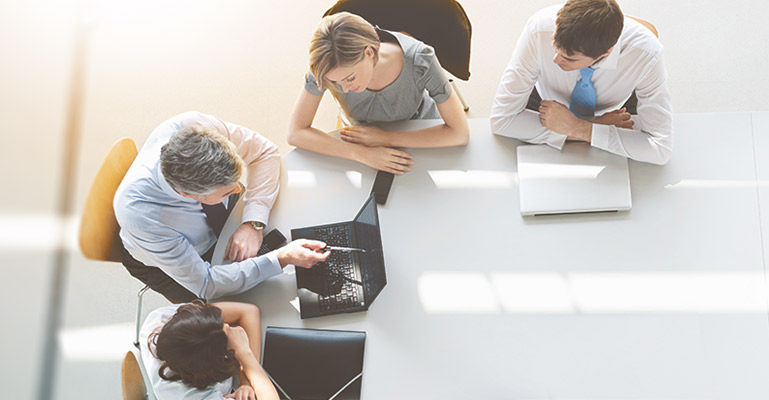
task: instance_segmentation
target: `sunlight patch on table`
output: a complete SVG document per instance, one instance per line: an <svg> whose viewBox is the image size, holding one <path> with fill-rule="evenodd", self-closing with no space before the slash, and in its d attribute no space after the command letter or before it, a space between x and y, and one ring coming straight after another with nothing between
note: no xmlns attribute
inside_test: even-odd
<svg viewBox="0 0 769 400"><path fill-rule="evenodd" d="M563 275L555 272L547 273L514 273L500 272L490 274L490 279L502 307L509 313L573 313L575 309L568 285Z"/></svg>
<svg viewBox="0 0 769 400"><path fill-rule="evenodd" d="M311 171L295 170L288 170L288 187L295 188L313 188L317 187L317 180L315 172Z"/></svg>
<svg viewBox="0 0 769 400"><path fill-rule="evenodd" d="M428 170L428 173L438 189L508 189L513 187L517 182L517 176L514 172L508 171L480 170Z"/></svg>
<svg viewBox="0 0 769 400"><path fill-rule="evenodd" d="M607 166L587 165L572 165L564 164L534 163L520 162L518 166L518 173L519 177L529 179L596 179Z"/></svg>
<svg viewBox="0 0 769 400"><path fill-rule="evenodd" d="M511 314L661 314L676 313L713 314L766 313L768 287L763 272L717 272L703 271L681 272L577 272L571 273L549 272L480 272L428 271L418 278L418 294L425 312L429 314L483 314L503 312Z"/></svg>
<svg viewBox="0 0 769 400"><path fill-rule="evenodd" d="M667 313L736 313L767 312L766 292L767 288L763 273L736 272L609 272L607 273L578 273L570 274L570 281L575 294L578 309L587 313L648 313L652 312Z"/></svg>
<svg viewBox="0 0 769 400"><path fill-rule="evenodd" d="M668 184L664 186L667 189L737 189L763 187L769 187L769 180L760 180L756 181L752 180L717 180L695 179L682 179L678 182L673 184Z"/></svg>
<svg viewBox="0 0 769 400"><path fill-rule="evenodd" d="M345 174L350 183L357 189L360 189L362 186L362 173L358 171L346 171Z"/></svg>

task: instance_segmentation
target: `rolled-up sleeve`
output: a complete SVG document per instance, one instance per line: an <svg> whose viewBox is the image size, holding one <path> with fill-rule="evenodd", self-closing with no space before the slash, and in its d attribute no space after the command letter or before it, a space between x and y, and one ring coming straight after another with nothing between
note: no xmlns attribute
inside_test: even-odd
<svg viewBox="0 0 769 400"><path fill-rule="evenodd" d="M638 99L637 114L633 119L635 123L633 129L625 129L610 125L593 124L591 145L598 148L639 161L662 165L668 162L672 154L672 147L673 143L672 110L671 98L666 87L667 74L660 55L646 64L647 70L638 85L635 92Z"/></svg>
<svg viewBox="0 0 769 400"><path fill-rule="evenodd" d="M267 224L269 220L269 213L276 200L279 191L280 155L277 147L267 138L245 127L219 119L209 115L199 114L200 123L213 128L235 145L238 154L243 160L246 166L247 178L242 221L259 221Z"/></svg>
<svg viewBox="0 0 769 400"><path fill-rule="evenodd" d="M491 130L495 134L518 139L529 143L546 144L556 148L561 149L567 137L544 127L539 120L539 113L526 109L529 97L540 75L541 63L537 41L542 33L534 33L534 24L530 21L523 31L499 84L490 115Z"/></svg>

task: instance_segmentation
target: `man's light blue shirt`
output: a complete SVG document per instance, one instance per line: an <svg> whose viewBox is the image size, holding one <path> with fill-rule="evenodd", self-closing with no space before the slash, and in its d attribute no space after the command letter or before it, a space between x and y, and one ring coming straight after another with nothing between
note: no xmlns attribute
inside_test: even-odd
<svg viewBox="0 0 769 400"><path fill-rule="evenodd" d="M121 228L120 236L125 247L135 259L149 266L157 267L200 298L209 299L245 291L282 271L275 252L238 262L222 265L212 265L200 257L216 243L217 238L206 222L206 217L199 202L181 195L169 186L161 171L159 157L161 147L177 132L185 126L194 123L203 125L212 120L215 126L222 121L200 113L185 113L166 121L153 131L126 175L115 196L114 207L117 219ZM251 132L265 141L261 136Z"/></svg>

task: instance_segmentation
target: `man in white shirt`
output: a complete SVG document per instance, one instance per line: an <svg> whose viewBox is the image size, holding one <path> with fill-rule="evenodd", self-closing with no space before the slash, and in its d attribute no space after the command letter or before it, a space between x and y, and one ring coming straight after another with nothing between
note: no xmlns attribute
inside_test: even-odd
<svg viewBox="0 0 769 400"><path fill-rule="evenodd" d="M625 17L614 0L569 0L562 6L548 7L538 12L529 19L499 85L490 116L492 132L532 143L542 143L561 149L566 140L587 142L595 147L639 161L662 165L669 161L672 150L672 106L666 83L667 74L662 61L662 45L652 32L636 21ZM637 97L637 112L631 108ZM543 101L536 105L539 95Z"/></svg>
<svg viewBox="0 0 769 400"><path fill-rule="evenodd" d="M132 275L174 302L188 302L198 298L206 300L248 290L264 280L281 273L286 264L308 267L327 258L329 253L316 253L325 244L315 241L295 241L275 251L256 257L262 242L262 232L278 193L280 160L276 146L266 138L244 127L198 112L187 112L167 120L154 129L141 149L116 192L113 203L123 245L123 264ZM242 192L244 196L242 224L228 241L226 256L234 262L224 265L210 265L210 258L228 213L236 199L229 197ZM239 184L243 169L247 171L246 186Z"/></svg>

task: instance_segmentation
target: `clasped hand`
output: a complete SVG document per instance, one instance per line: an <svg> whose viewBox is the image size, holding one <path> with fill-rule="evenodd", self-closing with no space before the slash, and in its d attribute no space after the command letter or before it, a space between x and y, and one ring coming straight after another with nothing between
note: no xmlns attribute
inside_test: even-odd
<svg viewBox="0 0 769 400"><path fill-rule="evenodd" d="M388 144L386 140L386 131L380 128L374 126L360 125L356 125L354 126L345 127L340 130L340 138L346 142L358 144L370 147L376 147L387 146Z"/></svg>
<svg viewBox="0 0 769 400"><path fill-rule="evenodd" d="M555 132L567 135L568 139L590 142L592 130L591 123L581 119L576 116L564 105L556 101L550 100L542 100L539 110L540 121L545 127ZM594 120L593 123L608 125L613 125L620 128L632 128L634 122L629 114L624 107L623 108L606 113Z"/></svg>
<svg viewBox="0 0 769 400"><path fill-rule="evenodd" d="M541 123L547 128L555 132L566 135L571 140L589 141L590 129L586 133L583 125L590 123L577 117L564 105L556 101L550 100L542 100L539 109L539 115Z"/></svg>
<svg viewBox="0 0 769 400"><path fill-rule="evenodd" d="M359 145L355 154L355 158L360 162L376 169L399 175L409 171L410 167L413 163L411 155L403 151L389 147L385 138L387 133L383 129L373 126L358 125L342 128L340 131L340 136L343 141L354 144Z"/></svg>
<svg viewBox="0 0 769 400"><path fill-rule="evenodd" d="M605 125L613 125L619 128L625 128L629 129L633 127L634 122L631 118L631 114L627 112L626 108L623 108L606 113L592 122Z"/></svg>
<svg viewBox="0 0 769 400"><path fill-rule="evenodd" d="M373 168L399 175L409 171L413 162L410 154L400 150L387 147L360 147L357 151L357 160Z"/></svg>

